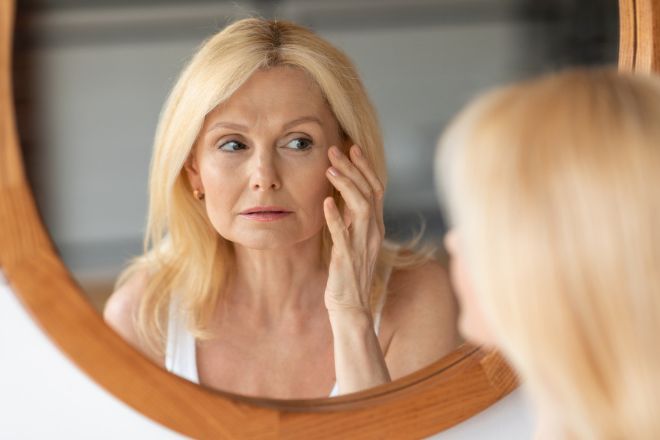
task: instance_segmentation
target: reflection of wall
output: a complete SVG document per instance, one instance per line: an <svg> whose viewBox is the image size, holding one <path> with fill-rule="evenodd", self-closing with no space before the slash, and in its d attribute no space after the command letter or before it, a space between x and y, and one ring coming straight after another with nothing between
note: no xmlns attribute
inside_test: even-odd
<svg viewBox="0 0 660 440"><path fill-rule="evenodd" d="M125 259L139 251L146 211L146 179L152 139L160 108L180 68L201 40L227 21L223 17L237 13L229 3L169 4L163 9L154 1L139 6L84 8L74 1L69 9L47 9L26 15L23 47L18 63L19 107L23 109L22 133L37 201L52 234L66 262L79 275L114 274ZM405 2L356 1L335 3L283 1L277 8L283 17L292 17L311 25L322 35L346 51L356 64L379 112L384 133L391 180L386 202L387 217L392 232L407 233L419 223L416 212L426 214L432 234L439 234L441 223L433 190L431 164L435 139L448 119L472 96L487 87L520 78L545 69L545 59L530 54L529 36L534 34L534 26L518 14L513 1L489 2L478 1L436 2L422 0ZM240 6L238 14L244 16L257 8Z"/></svg>

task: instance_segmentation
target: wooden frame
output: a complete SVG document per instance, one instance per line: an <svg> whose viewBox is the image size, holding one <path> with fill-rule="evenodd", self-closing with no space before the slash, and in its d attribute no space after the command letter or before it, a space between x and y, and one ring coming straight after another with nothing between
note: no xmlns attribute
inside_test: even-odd
<svg viewBox="0 0 660 440"><path fill-rule="evenodd" d="M499 355L466 344L432 365L400 380L362 392L331 399L288 401L249 398L202 388L167 372L135 351L107 326L83 295L80 288L59 258L41 221L25 177L15 124L10 73L14 0L1 0L0 5L0 265L17 296L39 326L72 361L99 384L132 407L157 422L185 435L197 438L332 438L337 437L384 438L418 438L431 435L456 424L485 409L517 386L515 376ZM621 70L650 72L660 69L659 15L660 0L620 0L620 36L619 65Z"/></svg>
<svg viewBox="0 0 660 440"><path fill-rule="evenodd" d="M632 71L643 73L660 73L660 0L619 0L620 33L619 62L619 70Z"/></svg>

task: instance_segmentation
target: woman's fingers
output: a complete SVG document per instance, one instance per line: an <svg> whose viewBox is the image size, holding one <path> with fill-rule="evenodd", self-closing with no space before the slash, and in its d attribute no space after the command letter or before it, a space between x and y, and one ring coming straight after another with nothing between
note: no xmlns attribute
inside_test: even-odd
<svg viewBox="0 0 660 440"><path fill-rule="evenodd" d="M351 158L357 169L359 169L361 173L371 186L371 192L373 195L378 225L382 235L384 235L385 229L384 230L383 211L384 187L382 183L357 145L353 145L350 151Z"/></svg>
<svg viewBox="0 0 660 440"><path fill-rule="evenodd" d="M371 192L375 198L383 198L384 192L384 188L382 183L363 154L359 146L353 145L350 150L350 154L352 162L356 168L360 171L362 175L369 183Z"/></svg>
<svg viewBox="0 0 660 440"><path fill-rule="evenodd" d="M340 193L346 204L356 228L366 227L371 216L372 204L365 197L357 187L353 180L342 174L336 167L330 167L327 172L328 179Z"/></svg>
<svg viewBox="0 0 660 440"><path fill-rule="evenodd" d="M339 246L346 249L348 242L348 234L347 227L337 206L333 198L328 196L323 202L324 213L329 230L331 234L334 246Z"/></svg>
<svg viewBox="0 0 660 440"><path fill-rule="evenodd" d="M359 170L351 161L348 156L341 152L335 145L329 148L329 156L331 163L339 172L348 177L353 181L355 185L366 198L370 200L373 196L372 187Z"/></svg>

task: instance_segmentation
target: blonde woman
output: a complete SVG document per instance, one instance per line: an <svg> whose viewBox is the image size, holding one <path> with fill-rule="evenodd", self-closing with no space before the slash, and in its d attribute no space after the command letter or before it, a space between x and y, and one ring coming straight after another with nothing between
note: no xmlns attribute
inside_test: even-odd
<svg viewBox="0 0 660 440"><path fill-rule="evenodd" d="M459 115L441 140L436 172L454 225L445 242L452 256L451 271L461 302L460 328L463 334L474 341L502 348L527 385L539 412L538 439L660 439L660 206L660 78L618 74L609 70L575 70L498 90L478 99Z"/></svg>
<svg viewBox="0 0 660 440"><path fill-rule="evenodd" d="M376 115L354 68L345 55L310 31L291 23L247 18L232 24L204 43L182 73L163 109L156 135L150 177L150 203L144 253L123 274L104 311L106 321L137 348L174 373L207 386L241 394L281 398L312 398L355 392L409 374L446 354L456 345L455 306L444 269L428 257L385 242L382 209L386 175L384 153Z"/></svg>

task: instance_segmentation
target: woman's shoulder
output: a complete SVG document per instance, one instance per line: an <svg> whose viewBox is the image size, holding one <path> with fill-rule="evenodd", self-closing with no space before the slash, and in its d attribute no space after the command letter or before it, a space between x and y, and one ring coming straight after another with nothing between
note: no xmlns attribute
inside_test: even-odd
<svg viewBox="0 0 660 440"><path fill-rule="evenodd" d="M134 333L134 317L138 307L140 298L147 284L148 279L146 270L133 272L111 295L105 305L103 313L104 320L123 337L129 340L133 339Z"/></svg>
<svg viewBox="0 0 660 440"><path fill-rule="evenodd" d="M103 313L103 317L106 323L124 339L136 348L145 353L139 338L135 323L135 317L137 313L141 297L148 283L148 273L146 269L139 269L128 276L110 296L105 305Z"/></svg>
<svg viewBox="0 0 660 440"><path fill-rule="evenodd" d="M453 292L450 284L448 272L445 266L435 259L430 259L411 267L393 268L388 285L388 295L386 299L385 307L389 309L390 313L402 319L411 314L418 318L420 313L436 316L440 313L444 316L455 313L456 306Z"/></svg>
<svg viewBox="0 0 660 440"><path fill-rule="evenodd" d="M436 260L429 260L414 266L393 269L388 286L388 291L382 317L382 331L385 356L393 379L408 374L437 360L455 348L459 340L457 326L458 309L456 300L450 284L448 272L444 265Z"/></svg>

